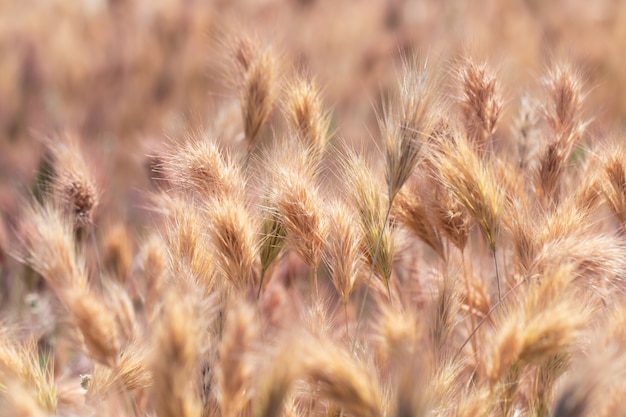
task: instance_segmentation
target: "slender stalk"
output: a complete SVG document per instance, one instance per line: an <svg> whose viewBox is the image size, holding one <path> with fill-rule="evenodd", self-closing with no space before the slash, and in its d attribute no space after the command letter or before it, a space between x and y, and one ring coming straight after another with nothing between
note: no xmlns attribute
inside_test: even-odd
<svg viewBox="0 0 626 417"><path fill-rule="evenodd" d="M90 233L92 242L93 249L97 267L99 279L101 282L102 278L102 268L98 250L95 234L95 226L91 225L90 229Z"/></svg>
<svg viewBox="0 0 626 417"><path fill-rule="evenodd" d="M310 288L310 292L311 300L314 300L319 294L317 282L317 277L318 267L316 262L314 266L310 268L309 276Z"/></svg>
<svg viewBox="0 0 626 417"><path fill-rule="evenodd" d="M359 329L368 295L375 264L379 253L383 235L389 219L392 206L392 201L390 198L388 207L380 234L379 235L372 260L366 283L365 293L362 300L358 315L352 347L352 351L354 351L356 344ZM391 297L389 285L387 282L387 286L390 303L391 303Z"/></svg>
<svg viewBox="0 0 626 417"><path fill-rule="evenodd" d="M467 272L467 267L464 253L465 249L464 247L461 251L463 271L466 290L466 292L468 299L468 308L471 328L470 332L473 332L476 326L474 318L473 309L469 302L470 292L471 289L469 283L469 278ZM478 351L474 340L472 340L472 347L474 354Z"/></svg>
<svg viewBox="0 0 626 417"><path fill-rule="evenodd" d="M524 283L528 281L528 278L525 278L505 293L503 297L495 303L491 309L487 313L479 322L475 328L466 339L452 359L452 363L455 363L459 356L462 351L465 347L471 340L483 324L485 322L490 318L492 314L502 303L509 295Z"/></svg>
<svg viewBox="0 0 626 417"><path fill-rule="evenodd" d="M493 245L491 250L493 258L495 269L497 286L498 294L498 300L501 301L502 299L500 282L499 275L497 259L496 254L496 247L497 246Z"/></svg>
<svg viewBox="0 0 626 417"><path fill-rule="evenodd" d="M262 267L261 269L260 282L258 291L257 296L257 300L260 299L260 296L264 279L266 271L266 268Z"/></svg>

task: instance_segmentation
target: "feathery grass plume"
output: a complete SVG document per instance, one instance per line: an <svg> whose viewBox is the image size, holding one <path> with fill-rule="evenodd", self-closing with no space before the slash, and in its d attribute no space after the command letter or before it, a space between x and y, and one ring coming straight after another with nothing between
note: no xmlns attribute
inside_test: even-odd
<svg viewBox="0 0 626 417"><path fill-rule="evenodd" d="M498 391L505 416L511 411L515 404L520 388L521 375L529 365L543 366L546 371L552 372L551 380L564 370L564 366L546 368L556 357L560 357L559 361L566 360L582 335L582 331L589 321L592 311L585 295L570 285L576 277L573 265L563 264L556 265L537 277L542 283L533 280L529 282L525 299L509 307L507 314L502 316L500 324L497 328L490 361L487 365L487 375L491 386ZM489 335L489 339L493 341L493 335Z"/></svg>
<svg viewBox="0 0 626 417"><path fill-rule="evenodd" d="M438 143L438 151L432 153L433 162L437 169L436 178L444 188L448 189L465 208L477 224L490 247L493 257L496 270L496 281L499 299L501 295L500 283L497 266L496 249L496 241L499 232L505 197L502 187L496 180L493 167L485 160L481 160L473 150L467 138L461 133L456 133L454 142L441 139Z"/></svg>
<svg viewBox="0 0 626 417"><path fill-rule="evenodd" d="M385 227L388 221L388 200L384 194L380 192L380 186L364 159L352 151L347 151L343 161L344 167L346 192L351 198L359 216L363 235L364 252L370 265L374 271L383 281L389 290L389 281L391 277L393 258L393 235L391 227Z"/></svg>
<svg viewBox="0 0 626 417"><path fill-rule="evenodd" d="M119 333L120 344L124 346L137 340L140 336L140 330L133 303L127 291L122 286L111 279L104 278L104 294L100 297L109 311L114 315Z"/></svg>
<svg viewBox="0 0 626 417"><path fill-rule="evenodd" d="M562 385L556 397L553 414L555 417L596 415L600 416L621 415L623 396L626 392L622 382L626 376L626 356L623 349L626 344L626 310L622 302L614 306L602 317L603 323L591 332L589 337L592 342L585 353L577 358L576 364Z"/></svg>
<svg viewBox="0 0 626 417"><path fill-rule="evenodd" d="M232 198L228 198L220 202L210 203L204 208L210 223L210 241L215 257L214 261L224 276L239 292L243 292L253 281L252 270L257 254L256 237L255 233L258 228L251 213L243 203Z"/></svg>
<svg viewBox="0 0 626 417"><path fill-rule="evenodd" d="M274 211L264 206L262 209L263 220L261 230L259 246L261 269L259 286L257 298L260 298L261 291L263 286L265 277L274 262L280 254L285 244L287 232L278 214Z"/></svg>
<svg viewBox="0 0 626 417"><path fill-rule="evenodd" d="M224 332L218 348L219 359L217 373L217 381L219 388L219 405L223 417L232 417L238 415L250 401L251 378L254 372L253 362L250 356L252 346L259 334L258 324L255 317L255 310L245 302L241 301L237 303L236 307L229 309L224 326Z"/></svg>
<svg viewBox="0 0 626 417"><path fill-rule="evenodd" d="M446 119L441 119L437 124L428 139L424 162L424 174L428 183L427 203L436 225L436 229L441 230L442 234L463 253L468 240L472 224L471 219L467 211L450 190L443 185L437 178L437 170L434 155L443 156L444 152L439 143L447 142L452 145L456 144L452 129Z"/></svg>
<svg viewBox="0 0 626 417"><path fill-rule="evenodd" d="M378 355L384 363L389 362L392 371L399 371L404 365L406 360L414 355L418 347L417 344L423 330L411 311L402 311L397 307L382 304L380 313L376 322L373 328L373 338L378 346Z"/></svg>
<svg viewBox="0 0 626 417"><path fill-rule="evenodd" d="M63 298L75 324L81 332L83 342L87 350L88 355L96 361L109 366L114 366L117 361L120 348L119 334L114 316L98 296L91 291L85 288L73 288L66 293Z"/></svg>
<svg viewBox="0 0 626 417"><path fill-rule="evenodd" d="M17 341L18 337L4 324L0 324L0 370L0 398L4 398L16 412L24 408L24 412L31 410L37 415L45 415L44 412L53 413L57 412L58 398L54 377L53 365L50 357L39 353L36 339L30 338L24 341Z"/></svg>
<svg viewBox="0 0 626 417"><path fill-rule="evenodd" d="M278 61L274 51L269 48L263 48L256 42L246 37L240 37L232 42L231 52L238 74L237 82L241 106L245 137L249 150L251 150L259 136L261 129L271 114L276 97L279 74Z"/></svg>
<svg viewBox="0 0 626 417"><path fill-rule="evenodd" d="M6 378L6 375L3 382L4 389L0 390L0 417L46 417L51 414L45 412L33 397L30 389L14 379ZM49 410L49 412L54 412L54 410Z"/></svg>
<svg viewBox="0 0 626 417"><path fill-rule="evenodd" d="M277 166L273 178L274 189L270 196L270 204L277 212L281 224L285 226L287 243L295 250L298 255L310 268L310 290L312 296L317 288L317 272L321 258L323 245L326 237L326 229L323 202L311 171L308 171L306 166L296 162L295 167L291 162L283 166Z"/></svg>
<svg viewBox="0 0 626 417"><path fill-rule="evenodd" d="M215 284L215 261L211 246L210 237L205 233L209 223L203 214L202 209L197 202L189 198L161 195L158 196L162 205L166 205L168 213L167 234L167 241L169 260L169 265L175 279L183 279L191 276L201 286L204 293L208 295Z"/></svg>
<svg viewBox="0 0 626 417"><path fill-rule="evenodd" d="M492 138L496 130L498 120L500 116L503 104L497 77L486 63L478 64L469 58L465 58L459 68L457 75L459 82L461 95L459 101L462 113L463 123L467 137L473 148L481 154L489 150Z"/></svg>
<svg viewBox="0 0 626 417"><path fill-rule="evenodd" d="M542 274L553 265L568 264L572 266L572 274L580 278L588 289L592 289L600 296L610 298L610 290L614 288L620 288L626 271L626 265L622 255L626 249L623 239L610 235L589 235L582 238L578 236L570 236L545 242L528 271L529 277L533 274ZM609 294L602 294L608 290Z"/></svg>
<svg viewBox="0 0 626 417"><path fill-rule="evenodd" d="M616 217L622 230L626 232L626 152L623 146L614 146L606 151L602 158L603 178L601 185L603 195L607 204Z"/></svg>
<svg viewBox="0 0 626 417"><path fill-rule="evenodd" d="M196 294L182 293L174 287L163 293L163 300L161 316L155 322L153 334L153 351L147 362L153 379L153 383L151 391L155 414L160 417L194 417L200 415L201 408L193 382L194 372L199 355L200 343L202 335L202 327L198 315L198 302Z"/></svg>
<svg viewBox="0 0 626 417"><path fill-rule="evenodd" d="M521 98L519 111L512 123L511 129L515 142L515 156L517 163L517 167L523 172L529 168L530 163L534 160L539 147L539 110L538 106L528 95L524 94Z"/></svg>
<svg viewBox="0 0 626 417"><path fill-rule="evenodd" d="M346 310L355 282L363 266L363 255L361 251L361 237L354 225L356 221L355 216L348 207L338 201L334 201L327 206L328 232L324 246L323 256L330 273L332 282Z"/></svg>
<svg viewBox="0 0 626 417"><path fill-rule="evenodd" d="M392 217L397 221L405 225L414 234L430 247L439 256L443 259L446 259L446 254L444 248L443 240L436 222L433 218L431 203L432 197L432 190L428 187L431 185L429 181L421 176L414 176L409 179L407 184L398 194L394 200L392 212Z"/></svg>
<svg viewBox="0 0 626 417"><path fill-rule="evenodd" d="M115 225L106 233L104 247L103 266L112 278L123 284L130 278L131 272L131 267L133 255L133 250L131 236L126 226L120 223Z"/></svg>
<svg viewBox="0 0 626 417"><path fill-rule="evenodd" d="M271 417L282 415L284 404L295 381L301 375L302 371L301 367L302 361L300 357L302 349L299 342L292 336L285 335L275 348L271 349L269 359L263 358L264 365L259 375L256 390L255 412L254 417ZM289 361L284 360L288 357Z"/></svg>
<svg viewBox="0 0 626 417"><path fill-rule="evenodd" d="M59 137L47 140L47 145L53 158L53 165L54 175L52 181L52 192L54 198L67 213L71 215L76 228L80 228L93 223L95 211L99 203L99 197L94 178L83 156L80 146L80 140L76 135L70 132L66 132Z"/></svg>
<svg viewBox="0 0 626 417"><path fill-rule="evenodd" d="M427 68L427 61L421 66L416 57L405 60L399 88L398 106L393 106L393 101L385 107L383 117L379 123L385 147L386 165L386 180L388 188L388 198L391 203L404 184L408 179L418 163L421 154L422 138L427 138L435 126L433 114L439 106L435 92L438 83L435 77L435 72Z"/></svg>
<svg viewBox="0 0 626 417"><path fill-rule="evenodd" d="M547 102L544 108L544 115L551 130L547 133L551 139L546 144L540 155L535 176L536 191L542 203L547 207L558 203L561 193L562 177L570 158L580 139L588 123L582 116L581 111L584 95L579 74L567 63L556 63L549 71L544 83L548 96Z"/></svg>
<svg viewBox="0 0 626 417"><path fill-rule="evenodd" d="M43 206L34 203L26 207L20 226L20 234L26 253L23 258L35 271L42 275L48 284L58 294L72 287L85 287L87 280L87 275L84 258L77 254L73 228L68 218L58 209L48 202Z"/></svg>
<svg viewBox="0 0 626 417"><path fill-rule="evenodd" d="M308 80L300 76L295 76L294 79L287 83L285 97L282 104L282 109L292 134L299 140L303 141L306 147L311 149L311 156L318 160L325 148L330 136L330 113L324 109L321 93L314 80Z"/></svg>
<svg viewBox="0 0 626 417"><path fill-rule="evenodd" d="M508 196L509 203L505 207L503 214L503 221L504 229L511 242L518 261L518 264L521 268L521 272L527 272L536 257L537 252L540 248L538 240L539 228L540 223L535 215L531 204L524 195Z"/></svg>
<svg viewBox="0 0 626 417"><path fill-rule="evenodd" d="M456 324L456 319L460 308L458 283L455 276L449 271L443 271L443 275L440 280L437 294L432 303L430 309L431 317L429 321L430 324L428 329L435 361L442 364L450 354L450 339Z"/></svg>
<svg viewBox="0 0 626 417"><path fill-rule="evenodd" d="M137 275L140 277L136 280L142 290L139 291L144 297L143 303L145 307L146 315L150 322L154 314L166 281L167 261L166 257L167 253L167 249L165 243L161 237L154 234L150 234L142 245L137 259L138 267Z"/></svg>
<svg viewBox="0 0 626 417"><path fill-rule="evenodd" d="M311 382L315 383L320 397L334 402L351 414L367 417L377 417L382 415L381 408L381 394L376 377L369 372L365 364L358 362L354 356L341 347L326 339L314 339L305 341L303 349L302 362L304 374Z"/></svg>
<svg viewBox="0 0 626 417"><path fill-rule="evenodd" d="M88 402L95 404L112 394L119 394L138 389L146 388L152 386L152 375L148 367L148 350L145 345L135 342L124 347L120 352L118 361L113 368L96 364L90 378L87 388L86 398Z"/></svg>
<svg viewBox="0 0 626 417"><path fill-rule="evenodd" d="M234 196L241 198L245 192L246 184L238 166L229 156L224 154L212 140L204 133L198 133L184 139L182 143L174 144L170 153L164 155L160 169L166 172L169 180L182 190L192 190L205 199L222 199L226 196Z"/></svg>

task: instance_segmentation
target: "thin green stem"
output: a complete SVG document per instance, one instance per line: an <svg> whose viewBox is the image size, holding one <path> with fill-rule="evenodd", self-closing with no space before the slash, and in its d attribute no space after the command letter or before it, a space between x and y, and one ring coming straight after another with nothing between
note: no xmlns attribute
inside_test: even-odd
<svg viewBox="0 0 626 417"><path fill-rule="evenodd" d="M491 250L493 258L495 268L498 296L498 300L501 301L502 299L500 282L496 252L496 247L497 246L493 245Z"/></svg>
<svg viewBox="0 0 626 417"><path fill-rule="evenodd" d="M352 352L355 349L360 325L364 311L371 282L376 261L379 254L381 244L383 235L389 219L392 206L392 200L389 200L389 203L385 217L380 234L378 238L368 275L366 282L366 286L365 291L358 314L354 337L352 345ZM391 296L389 286L387 282L388 293L390 302L391 302Z"/></svg>
<svg viewBox="0 0 626 417"><path fill-rule="evenodd" d="M260 282L258 291L257 296L257 300L260 299L260 296L264 279L266 271L266 268L262 267L261 270L260 278Z"/></svg>

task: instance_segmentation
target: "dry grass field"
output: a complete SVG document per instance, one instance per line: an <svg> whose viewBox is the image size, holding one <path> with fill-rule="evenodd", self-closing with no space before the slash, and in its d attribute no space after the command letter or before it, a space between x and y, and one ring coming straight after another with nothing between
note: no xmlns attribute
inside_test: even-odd
<svg viewBox="0 0 626 417"><path fill-rule="evenodd" d="M626 391L626 144L626 3L618 1L439 0L0 0L0 416L221 417L626 416L621 405Z"/></svg>

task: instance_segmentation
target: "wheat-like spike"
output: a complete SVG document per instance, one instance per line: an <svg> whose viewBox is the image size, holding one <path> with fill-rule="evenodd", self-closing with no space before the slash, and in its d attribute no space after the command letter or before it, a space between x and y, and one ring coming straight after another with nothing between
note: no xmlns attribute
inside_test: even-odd
<svg viewBox="0 0 626 417"><path fill-rule="evenodd" d="M199 322L198 311L198 304L195 295L182 293L173 288L164 293L163 307L161 315L157 320L153 332L153 351L147 362L153 377L153 384L151 390L155 413L160 417L188 417L200 415L201 408L192 378L199 355L200 342L202 333L202 327Z"/></svg>
<svg viewBox="0 0 626 417"><path fill-rule="evenodd" d="M435 125L433 114L441 107L436 101L435 89L438 83L434 76L435 72L430 70L425 63L421 68L416 58L409 58L404 61L404 66L399 88L398 104L390 103L385 109L383 117L379 122L381 129L384 145L386 161L386 177L389 201L393 201L395 197L414 170L420 158L423 139L428 137Z"/></svg>
<svg viewBox="0 0 626 417"><path fill-rule="evenodd" d="M415 176L408 180L407 184L398 194L394 200L392 215L395 220L405 225L414 234L434 250L436 254L445 259L446 255L444 249L443 237L440 233L440 229L433 215L433 204L444 203L433 196L434 190L430 188L433 184L426 179L419 176ZM451 226L449 229L456 229L454 226L454 220L447 215L447 219L443 221ZM440 210L439 215L446 215L445 210ZM459 234L452 231L451 235L456 237Z"/></svg>
<svg viewBox="0 0 626 417"><path fill-rule="evenodd" d="M71 287L85 287L87 280L87 273L84 258L77 253L72 223L59 209L50 204L42 206L33 203L25 209L25 215L22 220L20 234L26 252L23 258L34 270L38 272L58 294Z"/></svg>
<svg viewBox="0 0 626 417"><path fill-rule="evenodd" d="M356 217L345 204L336 201L327 207L328 226L328 232L324 246L323 256L330 273L332 282L345 307L348 304L355 282L364 265L360 234L354 227Z"/></svg>
<svg viewBox="0 0 626 417"><path fill-rule="evenodd" d="M94 177L83 156L78 135L68 131L57 138L46 140L53 159L53 165L54 175L52 183L52 193L54 198L65 212L71 214L75 227L79 228L93 223L96 209L99 203L99 196Z"/></svg>
<svg viewBox="0 0 626 417"><path fill-rule="evenodd" d="M287 83L286 90L286 96L283 101L282 108L292 134L296 138L303 141L306 147L312 150L312 157L319 159L328 142L330 134L330 113L324 110L323 102L321 93L316 84L315 80L308 80L297 75L293 80Z"/></svg>
<svg viewBox="0 0 626 417"><path fill-rule="evenodd" d="M538 195L545 207L551 207L558 203L562 192L562 176L567 166L569 159L577 145L588 123L582 116L581 111L584 95L580 78L571 66L565 63L557 63L551 69L544 81L548 96L547 103L544 109L544 114L550 128L548 141L541 152L535 176L535 182Z"/></svg>
<svg viewBox="0 0 626 417"><path fill-rule="evenodd" d="M224 325L224 333L218 349L219 361L217 372L217 381L220 388L220 408L222 415L228 417L238 415L250 400L250 391L251 377L254 371L253 364L248 355L253 344L258 335L259 331L253 308L244 302L240 302L237 307L230 310Z"/></svg>
<svg viewBox="0 0 626 417"><path fill-rule="evenodd" d="M207 216L210 220L210 239L215 255L215 260L224 276L238 291L244 291L252 283L252 270L257 254L257 245L255 233L257 226L254 218L246 206L236 200L230 198L215 204L210 204L205 208Z"/></svg>
<svg viewBox="0 0 626 417"><path fill-rule="evenodd" d="M181 189L194 191L204 199L222 199L226 196L235 196L241 199L246 190L246 183L237 164L226 154L220 150L215 142L202 133L183 138L182 143L173 145L169 153L163 156L160 169L165 173L171 182Z"/></svg>
<svg viewBox="0 0 626 417"><path fill-rule="evenodd" d="M466 57L459 67L457 77L459 81L461 93L460 102L463 124L469 141L478 152L483 153L489 150L489 146L496 129L498 120L502 110L503 102L497 77L486 64L478 64Z"/></svg>
<svg viewBox="0 0 626 417"><path fill-rule="evenodd" d="M263 49L255 42L248 38L240 37L235 40L232 46L232 54L238 73L237 81L246 142L249 150L253 148L259 136L261 129L268 119L273 109L278 89L279 70L277 57L272 49L268 48Z"/></svg>

